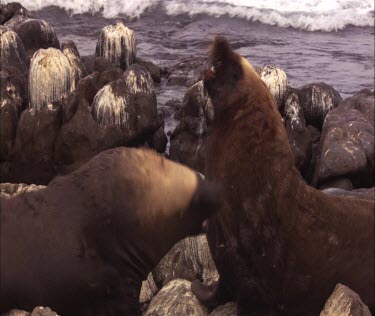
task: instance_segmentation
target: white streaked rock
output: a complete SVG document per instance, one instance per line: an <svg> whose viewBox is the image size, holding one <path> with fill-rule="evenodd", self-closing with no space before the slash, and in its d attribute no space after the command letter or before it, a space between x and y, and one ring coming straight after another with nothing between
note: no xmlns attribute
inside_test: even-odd
<svg viewBox="0 0 375 316"><path fill-rule="evenodd" d="M26 68L26 55L24 47L22 42L17 33L8 28L4 26L0 26L0 65L9 65L16 66L20 65L24 68Z"/></svg>
<svg viewBox="0 0 375 316"><path fill-rule="evenodd" d="M61 101L67 97L74 87L71 82L72 80L72 68L67 57L59 50L54 48L49 48L47 49L40 49L34 54L30 64L29 81L29 85L30 107L34 109L39 110L46 107L51 103L55 101Z"/></svg>
<svg viewBox="0 0 375 316"><path fill-rule="evenodd" d="M77 85L78 81L82 78L83 72L84 70L82 62L80 58L80 55L76 46L74 42L72 41L67 41L62 44L62 51L63 53L67 58L70 64L72 69L72 74L71 72L72 77L71 82L71 89L74 90Z"/></svg>
<svg viewBox="0 0 375 316"><path fill-rule="evenodd" d="M105 58L110 61L116 66L121 68L124 70L128 67L135 62L136 54L136 44L135 35L133 31L127 27L121 22L104 27L98 40L96 48L96 56L100 56Z"/></svg>

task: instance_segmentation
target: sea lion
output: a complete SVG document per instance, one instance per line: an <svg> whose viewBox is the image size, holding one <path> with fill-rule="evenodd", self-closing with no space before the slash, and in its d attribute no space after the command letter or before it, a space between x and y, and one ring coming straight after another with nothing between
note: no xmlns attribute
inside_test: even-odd
<svg viewBox="0 0 375 316"><path fill-rule="evenodd" d="M220 186L203 180L192 170L158 155L151 150L123 148L117 148L102 152L72 174L55 178L47 187L33 192L21 193L14 197L1 199L1 313L14 308L29 310L36 306L48 306L62 315L138 315L138 300L141 282L175 243L186 236L200 233L202 223L219 207Z"/></svg>
<svg viewBox="0 0 375 316"><path fill-rule="evenodd" d="M204 84L214 105L214 121L208 144L205 175L208 179L223 183L225 190L224 207L210 219L208 234L209 246L220 275L217 291L212 286L206 288L197 281L192 284L193 291L203 300L218 299L237 299L239 315L301 315L318 314L337 283L343 283L359 294L364 302L370 306L374 304L374 201L345 197L329 196L307 185L295 167L285 128L275 102L269 91L248 61L232 50L224 38L218 37L214 42L211 54L213 67L204 73Z"/></svg>

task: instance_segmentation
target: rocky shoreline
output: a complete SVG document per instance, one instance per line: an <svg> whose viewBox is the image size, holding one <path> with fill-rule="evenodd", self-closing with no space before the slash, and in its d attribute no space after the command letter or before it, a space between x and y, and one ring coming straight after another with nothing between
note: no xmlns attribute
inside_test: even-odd
<svg viewBox="0 0 375 316"><path fill-rule="evenodd" d="M56 176L74 171L99 152L117 146L149 147L204 174L206 144L214 114L211 102L203 86L200 73L211 66L205 56L187 59L169 67L161 68L148 61L137 58L136 34L121 22L105 27L98 39L95 55L81 57L73 41L60 43L52 26L43 20L33 19L30 13L18 3L11 3L0 7L1 70L0 151L1 193L4 198L30 190L35 190L48 183ZM289 86L287 74L281 69L273 66L264 66L256 69L276 100L283 118L297 168L307 183L329 194L348 195L374 199L374 92L365 88L344 101L334 88L324 83L312 83L298 88ZM144 282L140 297L145 315L236 315L236 306L233 302L220 307L203 306L190 291L190 282L198 278L208 285L217 280L218 274L210 255L205 236L186 239L176 245ZM344 285L337 285L320 315L372 315L358 296ZM161 109L157 104L156 86L163 80L169 85L187 87L183 100L171 100ZM164 129L165 117L172 114L179 123L169 136ZM31 315L57 315L49 309L37 307ZM30 315L20 311L10 311L8 315ZM166 152L168 137L170 141L169 152ZM20 185L10 183L25 183Z"/></svg>

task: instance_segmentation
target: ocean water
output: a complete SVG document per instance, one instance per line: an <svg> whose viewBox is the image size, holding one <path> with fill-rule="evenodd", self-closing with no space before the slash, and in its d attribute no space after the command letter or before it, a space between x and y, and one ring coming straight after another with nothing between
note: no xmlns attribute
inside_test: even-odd
<svg viewBox="0 0 375 316"><path fill-rule="evenodd" d="M215 35L220 34L226 36L238 52L247 57L252 64L259 66L269 64L281 67L287 73L290 85L297 87L309 83L323 81L337 89L344 99L362 88L374 89L374 0L184 0L21 0L20 2L36 16L49 22L54 27L61 42L70 39L76 43L81 56L94 54L96 42L103 27L120 19L136 32L138 56L162 66L172 65L182 58L206 54L209 45ZM158 105L162 107L169 98L182 98L187 87L170 87L162 83L157 87ZM165 129L170 130L174 127L172 118Z"/></svg>

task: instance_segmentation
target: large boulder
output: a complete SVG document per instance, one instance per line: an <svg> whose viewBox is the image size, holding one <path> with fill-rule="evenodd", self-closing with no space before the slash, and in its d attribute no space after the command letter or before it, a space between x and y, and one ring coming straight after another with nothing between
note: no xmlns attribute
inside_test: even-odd
<svg viewBox="0 0 375 316"><path fill-rule="evenodd" d="M178 278L185 279L191 281L198 279L202 281L205 284L209 285L218 281L219 276L209 250L207 240L205 235L200 235L196 237L189 237L184 239L175 245L159 263L153 271L153 276L156 284L160 287L164 286L172 280Z"/></svg>
<svg viewBox="0 0 375 316"><path fill-rule="evenodd" d="M95 121L104 128L111 125L118 127L121 132L124 144L128 143L139 142L146 140L147 136L151 136L157 129L157 118L156 97L154 92L150 94L142 91L141 85L128 85L129 81L125 81L121 79L108 84L98 91L93 101L91 113Z"/></svg>
<svg viewBox="0 0 375 316"><path fill-rule="evenodd" d="M91 105L94 98L98 91L104 87L108 83L121 79L123 75L123 71L118 68L114 68L101 72L95 72L83 78L79 81L75 90L69 95L64 108L64 121L68 121L72 118L76 111L79 103L84 99Z"/></svg>
<svg viewBox="0 0 375 316"><path fill-rule="evenodd" d="M0 142L0 161L10 160L15 139L17 126L20 114L27 106L27 80L24 75L17 68L5 66L0 69L0 79L1 83L0 88L0 135L1 133Z"/></svg>
<svg viewBox="0 0 375 316"><path fill-rule="evenodd" d="M21 40L23 44L27 54L29 60L37 50L42 49L53 48L60 49L60 44L55 32L52 26L43 20L28 18L18 16L6 22L6 25L12 29L17 33Z"/></svg>
<svg viewBox="0 0 375 316"><path fill-rule="evenodd" d="M255 69L256 71L268 88L273 96L279 108L283 105L288 91L288 79L286 73L281 69L277 67L268 65L261 67L256 67Z"/></svg>
<svg viewBox="0 0 375 316"><path fill-rule="evenodd" d="M133 31L127 27L121 22L118 22L115 24L107 26L102 29L100 37L97 42L96 50L95 55L103 57L108 60L116 66L124 70L135 62L136 54L136 44L135 35Z"/></svg>
<svg viewBox="0 0 375 316"><path fill-rule="evenodd" d="M373 174L374 172L374 131L373 118L369 118L368 113L374 112L374 101L359 105L355 102L349 100L342 106L337 107L328 114L324 123L320 143L320 155L315 170L313 184L319 186L323 185L325 181L338 177L348 177L356 188L373 186L374 182ZM371 96L372 100L374 100L374 95Z"/></svg>
<svg viewBox="0 0 375 316"><path fill-rule="evenodd" d="M210 316L237 316L237 303L233 302L230 302L223 305L219 306L212 311L209 315Z"/></svg>
<svg viewBox="0 0 375 316"><path fill-rule="evenodd" d="M53 48L49 48L47 49L41 49L36 52L31 60L29 75L29 84L30 106L33 109L40 110L47 107L52 102L65 100L74 87L72 84L73 73L72 68L68 59L60 50Z"/></svg>
<svg viewBox="0 0 375 316"><path fill-rule="evenodd" d="M321 129L326 116L328 112L338 106L342 99L338 91L337 91L332 87L322 82L318 83L313 83L305 85L297 89L299 97L303 110L305 118L307 125L312 125L320 129Z"/></svg>
<svg viewBox="0 0 375 316"><path fill-rule="evenodd" d="M182 316L180 315L189 316L207 316L208 312L206 307L202 305L191 291L190 286L191 286L189 281L180 279L177 279L170 282L160 290L158 294L153 298L148 308L143 316Z"/></svg>
<svg viewBox="0 0 375 316"><path fill-rule="evenodd" d="M5 66L13 66L19 68L23 71L27 71L27 62L26 53L23 45L21 40L17 34L17 33L8 28L4 26L0 26L0 65L2 69Z"/></svg>
<svg viewBox="0 0 375 316"><path fill-rule="evenodd" d="M8 181L15 182L20 182L40 184L46 184L55 176L54 163L54 154L55 142L62 123L62 107L60 103L53 103L39 110L33 108L27 109L22 112L18 123L14 148L12 156L12 161L15 165L15 173L11 175Z"/></svg>
<svg viewBox="0 0 375 316"><path fill-rule="evenodd" d="M341 284L337 284L332 294L327 301L325 305L323 310L321 311L320 316L371 316L371 313L369 309L362 301L359 295L346 286Z"/></svg>
<svg viewBox="0 0 375 316"><path fill-rule="evenodd" d="M74 90L77 85L78 81L83 77L84 72L84 68L77 48L74 42L72 41L67 41L62 43L62 51L63 53L67 58L71 67L71 90Z"/></svg>
<svg viewBox="0 0 375 316"><path fill-rule="evenodd" d="M180 123L176 128L171 136L170 155L171 159L181 162L202 173L204 172L205 166L205 154L208 134L213 121L214 114L212 104L203 85L203 81L199 81L199 82L190 87L184 96L182 108L182 118Z"/></svg>
<svg viewBox="0 0 375 316"><path fill-rule="evenodd" d="M30 13L19 3L15 2L9 2L11 3L4 4L0 4L0 24L2 25L4 24L13 18L13 17L20 16L24 18L31 17Z"/></svg>
<svg viewBox="0 0 375 316"><path fill-rule="evenodd" d="M365 189L365 188L353 190L347 190L336 188L329 188L321 191L325 193L331 195L343 197L353 197L363 199L375 200L375 188L373 187L374 188Z"/></svg>

